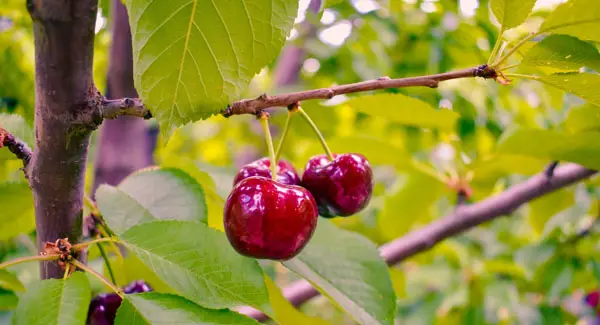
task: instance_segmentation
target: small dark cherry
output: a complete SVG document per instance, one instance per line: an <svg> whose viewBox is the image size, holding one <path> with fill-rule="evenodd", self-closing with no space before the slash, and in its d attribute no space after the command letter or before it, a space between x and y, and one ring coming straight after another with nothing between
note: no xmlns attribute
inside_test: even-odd
<svg viewBox="0 0 600 325"><path fill-rule="evenodd" d="M317 225L318 215L316 203L309 191L299 186L282 184L261 176L253 176L242 180L235 186L226 201L224 212L224 226L227 237L233 248L242 255L258 259L287 260L297 255L306 245L312 236Z"/></svg>
<svg viewBox="0 0 600 325"><path fill-rule="evenodd" d="M233 184L234 185L246 178L254 176L261 176L267 178L271 178L271 172L270 168L271 164L269 157L265 157L245 165L239 170L234 179ZM293 165L289 162L283 159L279 159L277 166L277 182L287 185L300 185L300 179Z"/></svg>
<svg viewBox="0 0 600 325"><path fill-rule="evenodd" d="M88 310L87 323L89 325L113 325L117 311L123 300L115 293L102 293L92 299ZM138 280L133 282L132 282L123 288L123 292L126 294L132 294L152 291L152 288L142 280Z"/></svg>
<svg viewBox="0 0 600 325"><path fill-rule="evenodd" d="M357 213L364 209L368 204L371 198L373 189L373 176L372 169L368 161L363 155L354 153L347 153L343 154L334 154L334 159L330 160L326 155L320 155L312 157L307 163L302 178L301 185L310 191L318 204L319 214L323 217L328 218L349 216Z"/></svg>

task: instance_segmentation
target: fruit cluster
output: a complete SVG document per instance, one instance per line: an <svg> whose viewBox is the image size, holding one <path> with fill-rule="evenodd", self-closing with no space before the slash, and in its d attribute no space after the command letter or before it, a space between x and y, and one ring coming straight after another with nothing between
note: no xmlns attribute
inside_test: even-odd
<svg viewBox="0 0 600 325"><path fill-rule="evenodd" d="M91 300L88 312L87 321L87 325L106 325L113 324L116 316L117 310L120 306L122 301L121 297L115 293L104 293L98 295ZM132 282L123 288L123 292L126 294L132 294L152 291L152 288L142 280Z"/></svg>
<svg viewBox="0 0 600 325"><path fill-rule="evenodd" d="M260 259L287 260L293 258L304 248L311 238L316 228L319 215L325 218L342 217L353 215L365 208L371 199L373 187L373 176L371 167L366 157L356 153L332 154L326 146L320 133L316 130L328 154L315 156L308 161L301 179L290 162L276 159L266 121L262 120L272 157L264 157L242 167L234 178L234 186L226 201L224 211L224 228L229 241L235 250L242 255ZM275 169L270 163L277 161Z"/></svg>

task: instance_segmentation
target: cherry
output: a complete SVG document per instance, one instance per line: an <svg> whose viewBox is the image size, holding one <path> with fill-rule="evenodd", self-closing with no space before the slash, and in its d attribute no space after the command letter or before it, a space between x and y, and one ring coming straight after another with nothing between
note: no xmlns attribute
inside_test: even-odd
<svg viewBox="0 0 600 325"><path fill-rule="evenodd" d="M316 227L318 218L318 212L315 200L309 191L299 186L282 184L265 177L253 176L242 180L236 184L227 199L224 210L224 226L227 237L233 248L242 255L258 259L287 260L297 255L306 245L312 236Z"/></svg>
<svg viewBox="0 0 600 325"><path fill-rule="evenodd" d="M233 183L234 185L246 178L253 176L261 176L267 178L271 178L271 172L270 168L271 164L269 157L264 157L243 166L238 172L234 179ZM300 185L300 179L293 165L286 160L280 159L277 164L277 182L288 185Z"/></svg>
<svg viewBox="0 0 600 325"><path fill-rule="evenodd" d="M117 310L122 302L122 298L115 293L102 293L92 299L89 306L87 324L90 325L103 325L114 324L114 320L116 316ZM124 287L123 290L125 294L132 294L152 291L152 288L142 280L138 280L131 283Z"/></svg>
<svg viewBox="0 0 600 325"><path fill-rule="evenodd" d="M307 163L302 178L301 185L310 191L317 202L320 215L327 218L332 218L336 216L350 216L364 209L370 201L373 189L373 178L371 166L366 158L360 154L352 153L334 154L334 158L331 162L326 155L320 155L312 157Z"/></svg>

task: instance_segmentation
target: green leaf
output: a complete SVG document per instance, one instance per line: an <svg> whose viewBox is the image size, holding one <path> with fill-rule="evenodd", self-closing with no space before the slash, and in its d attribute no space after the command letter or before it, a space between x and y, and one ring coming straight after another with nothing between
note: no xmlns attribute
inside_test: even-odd
<svg viewBox="0 0 600 325"><path fill-rule="evenodd" d="M398 191L390 196L386 197L384 206L377 218L377 226L382 236L387 240L392 240L405 234L410 230L414 223L420 219L430 217L432 207L442 194L445 186L438 180L428 175L420 173L412 173L407 176L406 181Z"/></svg>
<svg viewBox="0 0 600 325"><path fill-rule="evenodd" d="M589 168L596 169L600 169L600 132L585 132L573 134L560 133L555 131L536 129L517 129L504 136L500 141L498 147L499 152L525 155L552 160L563 160L578 163Z"/></svg>
<svg viewBox="0 0 600 325"><path fill-rule="evenodd" d="M137 172L127 177L116 187L101 184L96 193L99 208L109 227L117 233L121 233L130 227L141 222L163 219L190 220L196 220L206 222L207 209L203 189L194 179L182 171L174 168L151 168Z"/></svg>
<svg viewBox="0 0 600 325"><path fill-rule="evenodd" d="M556 214L573 205L575 200L573 192L565 189L556 191L543 196L534 200L529 203L530 210L528 216L528 221L537 236L542 235L544 231L546 223Z"/></svg>
<svg viewBox="0 0 600 325"><path fill-rule="evenodd" d="M139 294L126 295L121 306L118 310L117 315L115 320L115 324L131 325L172 324L226 325L233 324L260 324L255 320L240 314L226 309L216 310L203 308L182 297L174 295L152 292Z"/></svg>
<svg viewBox="0 0 600 325"><path fill-rule="evenodd" d="M129 254L123 258L119 258L115 257L110 260L115 276L119 285L124 286L134 281L142 279L155 291L166 293L174 293L176 292L155 275L155 273L151 270L134 254Z"/></svg>
<svg viewBox="0 0 600 325"><path fill-rule="evenodd" d="M13 291L25 291L25 288L18 278L13 274L10 272L6 270L0 270L0 288Z"/></svg>
<svg viewBox="0 0 600 325"><path fill-rule="evenodd" d="M0 127L5 129L8 131L14 136L25 143L31 148L33 148L34 140L34 136L33 131L31 128L23 118L22 116L15 114L10 114L0 113ZM0 161L16 159L15 155L6 149L0 149Z"/></svg>
<svg viewBox="0 0 600 325"><path fill-rule="evenodd" d="M539 80L550 85L574 94L586 101L597 106L600 106L600 92L596 91L600 88L600 75L589 73L558 73L553 75L539 77Z"/></svg>
<svg viewBox="0 0 600 325"><path fill-rule="evenodd" d="M33 196L31 190L26 182L5 182L0 184L0 217L0 240L6 240L14 237L20 234L27 233L35 229L35 224Z"/></svg>
<svg viewBox="0 0 600 325"><path fill-rule="evenodd" d="M593 131L600 131L600 107L589 104L580 106L576 107L570 109L566 118L565 122L565 127L568 131L572 132Z"/></svg>
<svg viewBox="0 0 600 325"><path fill-rule="evenodd" d="M531 12L535 4L536 0L491 0L490 3L491 9L494 15L504 30L507 30L521 25L527 18Z"/></svg>
<svg viewBox="0 0 600 325"><path fill-rule="evenodd" d="M309 281L321 292L353 317L359 324L393 324L396 304L396 299L386 264L380 256L375 245L367 239L357 234L340 229L325 219L319 221L319 225L310 242L299 255L283 264Z"/></svg>
<svg viewBox="0 0 600 325"><path fill-rule="evenodd" d="M255 74L277 57L291 29L298 10L298 0L222 1L178 0L172 1L126 0L132 34L135 86L145 104L161 123L161 133L168 137L176 126L208 117L224 109L226 105L241 97Z"/></svg>
<svg viewBox="0 0 600 325"><path fill-rule="evenodd" d="M271 279L271 278L265 275L265 281L269 294L269 300L274 312L274 319L278 324L293 325L303 325L307 324L316 325L327 325L331 323L319 318L309 316L301 312L289 302L289 300L284 297L280 289Z"/></svg>
<svg viewBox="0 0 600 325"><path fill-rule="evenodd" d="M382 117L394 122L402 124L426 128L438 128L446 130L453 130L459 115L455 112L445 109L435 109L427 103L421 100L401 94L385 94L380 94L365 96L356 96L343 104L350 106L358 111L369 115Z"/></svg>
<svg viewBox="0 0 600 325"><path fill-rule="evenodd" d="M61 279L52 279L35 282L20 299L13 321L13 325L20 325L41 324L50 325L54 324L59 325L80 325L85 323L90 300L92 295L89 282L85 274L81 272L75 272L73 275L65 280Z"/></svg>
<svg viewBox="0 0 600 325"><path fill-rule="evenodd" d="M600 54L596 48L591 44L570 36L564 35L551 35L535 45L528 51L522 61L523 64L534 66L547 66L559 69L570 70L578 70L582 67L588 67L600 72Z"/></svg>
<svg viewBox="0 0 600 325"><path fill-rule="evenodd" d="M600 7L596 0L570 0L558 6L546 19L540 28L540 32L550 32L556 34L564 34L574 36L580 39L585 40L600 42L600 33L596 32L600 29Z"/></svg>
<svg viewBox="0 0 600 325"><path fill-rule="evenodd" d="M261 268L255 260L241 256L230 245L224 233L210 228L203 223L188 221L160 220L133 226L121 235L121 239L130 250L163 281L178 293L206 308L227 308L242 305L249 305L259 308L268 302L268 295Z"/></svg>
<svg viewBox="0 0 600 325"><path fill-rule="evenodd" d="M13 310L18 306L19 298L14 292L5 290L0 288L0 311L6 311Z"/></svg>

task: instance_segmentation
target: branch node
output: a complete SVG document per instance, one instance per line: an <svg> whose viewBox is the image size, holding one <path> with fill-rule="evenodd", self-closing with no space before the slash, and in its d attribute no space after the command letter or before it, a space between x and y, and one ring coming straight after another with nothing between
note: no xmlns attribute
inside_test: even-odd
<svg viewBox="0 0 600 325"><path fill-rule="evenodd" d="M261 101L267 101L268 99L268 95L265 93L264 93L260 95L257 99Z"/></svg>
<svg viewBox="0 0 600 325"><path fill-rule="evenodd" d="M335 96L335 92L331 89L327 89L327 93L326 97L329 99L333 98Z"/></svg>
<svg viewBox="0 0 600 325"><path fill-rule="evenodd" d="M475 68L473 72L473 76L476 77L480 77L486 79L497 79L498 75L496 70L488 65L486 63Z"/></svg>
<svg viewBox="0 0 600 325"><path fill-rule="evenodd" d="M141 100L137 98L107 99L103 97L100 110L103 118L108 119L114 119L122 115L141 117L145 119L149 119L153 117L151 113L148 109L147 110Z"/></svg>
<svg viewBox="0 0 600 325"><path fill-rule="evenodd" d="M298 109L300 105L299 101L291 104L287 106L288 111L292 112L296 112Z"/></svg>
<svg viewBox="0 0 600 325"><path fill-rule="evenodd" d="M550 180L554 175L554 172L559 163L559 161L554 161L547 166L544 172L545 176Z"/></svg>
<svg viewBox="0 0 600 325"><path fill-rule="evenodd" d="M27 144L16 137L9 132L5 128L0 127L0 148L5 147L19 159L23 161L23 167L22 169L27 179L29 178L28 175L27 168L32 156L32 151Z"/></svg>
<svg viewBox="0 0 600 325"><path fill-rule="evenodd" d="M390 80L392 79L388 76L383 76L376 79L378 80L382 80L382 81L386 80Z"/></svg>

